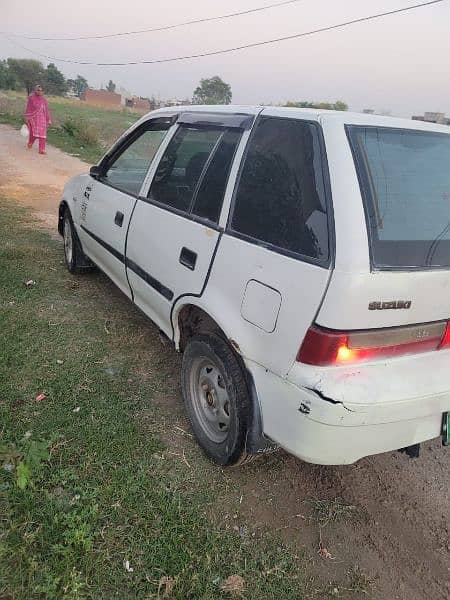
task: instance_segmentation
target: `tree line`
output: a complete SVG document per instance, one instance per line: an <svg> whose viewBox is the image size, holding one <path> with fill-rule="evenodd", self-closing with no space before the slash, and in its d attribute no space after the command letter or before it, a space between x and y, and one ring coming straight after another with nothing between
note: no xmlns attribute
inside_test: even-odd
<svg viewBox="0 0 450 600"><path fill-rule="evenodd" d="M0 61L0 89L23 90L30 94L37 83L43 86L46 93L57 96L63 96L70 92L80 97L88 86L88 82L83 76L79 75L74 79L66 79L62 72L58 69L54 63L49 63L45 68L41 61L30 59L23 59L10 58Z"/></svg>
<svg viewBox="0 0 450 600"><path fill-rule="evenodd" d="M343 100L338 100L334 103L324 102L319 102L301 101L297 102L293 101L289 101L284 105L285 107L302 108L325 109L329 110L346 111L348 110L348 106Z"/></svg>
<svg viewBox="0 0 450 600"><path fill-rule="evenodd" d="M63 96L69 93L80 97L88 87L88 82L83 76L79 75L74 79L67 79L54 63L49 63L45 68L41 61L30 59L23 59L9 58L0 62L0 89L25 89L29 95L37 83L41 84L48 95ZM203 78L193 93L192 104L230 104L232 99L232 90L230 84L226 83L218 75L208 78ZM301 108L327 109L344 111L348 109L347 104L340 99L333 103L325 102L297 101L289 101L283 106ZM106 89L111 92L115 91L117 85L110 79Z"/></svg>

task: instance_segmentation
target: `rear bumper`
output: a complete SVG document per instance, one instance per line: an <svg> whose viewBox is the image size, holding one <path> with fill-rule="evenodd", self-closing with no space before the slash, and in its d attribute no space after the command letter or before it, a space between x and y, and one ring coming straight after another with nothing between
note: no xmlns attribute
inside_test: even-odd
<svg viewBox="0 0 450 600"><path fill-rule="evenodd" d="M443 412L450 410L450 391L398 400L366 403L353 403L335 399L318 390L317 386L299 385L275 375L259 365L248 361L247 365L253 376L261 408L264 433L289 452L308 462L331 465L350 464L363 457L408 446L438 437L441 433Z"/></svg>

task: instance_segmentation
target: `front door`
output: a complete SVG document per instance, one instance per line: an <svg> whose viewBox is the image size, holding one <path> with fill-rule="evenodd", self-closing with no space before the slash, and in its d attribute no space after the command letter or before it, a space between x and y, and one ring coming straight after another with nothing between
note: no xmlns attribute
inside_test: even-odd
<svg viewBox="0 0 450 600"><path fill-rule="evenodd" d="M125 260L125 245L129 222L145 177L157 150L171 124L170 118L150 120L134 130L107 155L99 167L100 172L97 179L92 178L84 193L83 206L80 216L80 236L84 249L89 256L116 284L126 295L132 296L126 277Z"/></svg>
<svg viewBox="0 0 450 600"><path fill-rule="evenodd" d="M171 308L176 299L183 294L200 295L220 236L218 223L224 195L232 162L243 131L245 119L224 116L222 122L208 121L208 115L200 114L197 119L180 116L179 127L167 147L156 170L146 198L138 200L130 227L127 245L127 260L128 276L134 295L135 303L171 337L172 333L170 319Z"/></svg>

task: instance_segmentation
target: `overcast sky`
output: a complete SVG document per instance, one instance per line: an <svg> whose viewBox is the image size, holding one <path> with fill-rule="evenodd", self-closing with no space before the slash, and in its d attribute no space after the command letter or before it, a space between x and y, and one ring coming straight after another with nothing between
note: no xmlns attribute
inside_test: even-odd
<svg viewBox="0 0 450 600"><path fill-rule="evenodd" d="M218 75L232 85L234 103L252 104L301 100L346 101L354 111L365 108L386 109L397 115L409 116L414 112L438 110L450 114L450 0L440 4L309 37L223 55L165 64L117 67L103 67L65 64L54 61L67 77L83 74L93 87L99 87L110 79L139 95L183 98L190 97L200 78ZM74 41L15 40L40 54L99 62L163 58L212 50L293 34L417 3L417 0L303 0L296 3L245 16L166 31L102 40ZM276 0L173 0L164 2L141 0L115 2L111 0L39 0L30 12L31 0L0 0L0 29L14 33L65 36L101 34L170 24L192 19L222 14L269 4ZM0 57L40 57L19 48L0 34Z"/></svg>

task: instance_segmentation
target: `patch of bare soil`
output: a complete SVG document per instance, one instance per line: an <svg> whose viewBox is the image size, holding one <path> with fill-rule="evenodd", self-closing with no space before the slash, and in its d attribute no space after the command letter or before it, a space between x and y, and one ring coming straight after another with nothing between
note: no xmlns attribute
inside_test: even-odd
<svg viewBox="0 0 450 600"><path fill-rule="evenodd" d="M240 486L247 501L243 504L246 517L253 525L278 530L282 537L305 550L310 557L311 574L319 581L330 584L330 589L345 590L356 571L361 570L373 582L377 597L388 600L402 599L450 598L449 524L449 488L448 451L437 440L423 445L421 458L413 460L400 453L384 454L362 460L355 465L342 467L326 467L307 464L283 453L269 468L259 468L256 462L249 472L231 472L231 479ZM328 521L314 510L318 500L322 502L322 513L328 505L331 516ZM320 540L331 556L319 552ZM333 500L341 498L337 510L333 514Z"/></svg>
<svg viewBox="0 0 450 600"><path fill-rule="evenodd" d="M382 600L409 600L442 599L450 597L449 486L449 454L438 439L424 444L419 459L411 459L397 451L363 459L353 466L329 467L307 464L281 451L261 458L245 467L220 470L207 464L201 457L184 416L179 386L172 386L167 394L158 393L150 400L153 405L172 412L161 424L161 436L167 448L167 455L175 457L188 480L192 475L192 469L199 471L218 491L219 501L214 503L214 513L210 516L216 523L241 535L262 535L267 531L274 533L306 558L309 598L370 598ZM146 415L139 415L140 425L145 428ZM163 355L171 359L170 350L162 350ZM152 409L150 419L158 418Z"/></svg>
<svg viewBox="0 0 450 600"><path fill-rule="evenodd" d="M158 338L157 330L132 309L127 300L122 298L129 318L142 321L136 341L136 377L151 381L153 364L159 378L164 370L167 384L163 392L159 386L150 401L170 416L161 418L162 438L188 478L211 477L220 488L220 502L216 502L214 518L223 524L230 518L230 506L235 512L233 519L239 536L271 530L304 554L308 563L309 596L316 598L378 598L382 600L421 600L450 598L450 554L449 527L450 505L450 452L437 440L423 445L421 456L414 460L396 452L363 459L355 465L340 467L326 467L306 464L282 452L264 457L245 467L220 471L201 458L184 417L179 386L179 361L170 346ZM88 165L51 147L45 157L26 149L25 141L11 128L0 125L0 194L35 210L43 225L55 231L57 208L64 183L69 177L87 170ZM142 427L151 416L143 413L137 416ZM105 280L108 293L121 295ZM139 366L145 354L149 363L145 370ZM114 325L105 322L106 329Z"/></svg>
<svg viewBox="0 0 450 600"><path fill-rule="evenodd" d="M50 230L56 228L58 207L61 197L63 188L68 179L75 175L87 172L90 166L75 157L68 155L56 148L48 146L46 155L39 155L36 148L28 150L25 139L20 136L19 131L5 125L0 125L0 194L13 201L33 208L38 219L48 226Z"/></svg>
<svg viewBox="0 0 450 600"><path fill-rule="evenodd" d="M190 467L201 469L219 491L220 501L214 503L213 520L228 529L232 527L241 535L262 535L267 531L273 532L305 558L307 566L308 598L371 598L381 600L421 600L450 598L449 490L448 451L437 440L424 444L419 459L411 459L397 452L366 458L351 466L329 467L307 464L281 451L259 459L245 467L226 469L216 476L200 459L179 399L177 406L170 402L172 417L165 425L162 437L170 455L176 456Z"/></svg>

